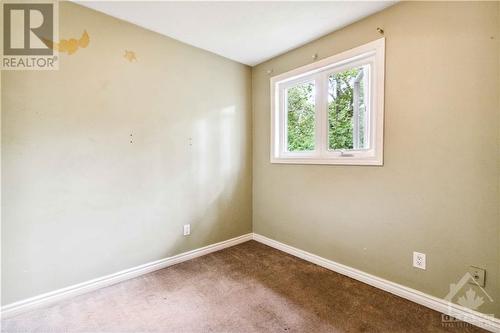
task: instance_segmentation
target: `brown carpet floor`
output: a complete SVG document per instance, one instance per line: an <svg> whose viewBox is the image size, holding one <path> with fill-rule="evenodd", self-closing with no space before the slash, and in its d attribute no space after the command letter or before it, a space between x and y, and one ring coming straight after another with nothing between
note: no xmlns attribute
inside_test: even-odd
<svg viewBox="0 0 500 333"><path fill-rule="evenodd" d="M2 321L2 332L286 332L481 332L475 327L443 327L439 313L336 273L299 259L256 242L251 241L242 244L77 297L50 307L19 315Z"/></svg>

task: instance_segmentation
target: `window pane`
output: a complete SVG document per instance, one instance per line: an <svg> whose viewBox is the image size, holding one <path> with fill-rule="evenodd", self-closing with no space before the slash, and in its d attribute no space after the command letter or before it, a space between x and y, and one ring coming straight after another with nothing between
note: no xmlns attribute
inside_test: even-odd
<svg viewBox="0 0 500 333"><path fill-rule="evenodd" d="M348 149L365 149L369 148L368 132L368 116L367 103L369 76L369 65L359 67L346 70L329 76L328 117L329 123L328 128L329 149L333 150Z"/></svg>
<svg viewBox="0 0 500 333"><path fill-rule="evenodd" d="M291 152L302 151L311 151L315 149L315 89L314 82L308 82L299 84L286 90L286 105L287 127L287 150Z"/></svg>

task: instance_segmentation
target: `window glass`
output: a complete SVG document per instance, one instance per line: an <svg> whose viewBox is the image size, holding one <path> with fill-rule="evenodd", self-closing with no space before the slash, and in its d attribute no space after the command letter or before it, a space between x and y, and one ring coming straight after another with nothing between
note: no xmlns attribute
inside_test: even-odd
<svg viewBox="0 0 500 333"><path fill-rule="evenodd" d="M369 148L368 131L368 121L367 98L369 78L369 65L352 68L329 75L328 80L328 146L330 150L341 150L364 149Z"/></svg>
<svg viewBox="0 0 500 333"><path fill-rule="evenodd" d="M286 108L287 130L287 149L289 152L308 151L313 151L315 148L315 86L314 82L305 82L286 89Z"/></svg>

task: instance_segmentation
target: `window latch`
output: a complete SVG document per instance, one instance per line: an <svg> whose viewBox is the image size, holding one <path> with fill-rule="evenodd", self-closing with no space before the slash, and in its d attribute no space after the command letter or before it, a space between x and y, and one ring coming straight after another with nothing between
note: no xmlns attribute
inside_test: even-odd
<svg viewBox="0 0 500 333"><path fill-rule="evenodd" d="M354 155L350 153L345 153L345 152L341 150L340 152L340 156L343 157L353 157Z"/></svg>

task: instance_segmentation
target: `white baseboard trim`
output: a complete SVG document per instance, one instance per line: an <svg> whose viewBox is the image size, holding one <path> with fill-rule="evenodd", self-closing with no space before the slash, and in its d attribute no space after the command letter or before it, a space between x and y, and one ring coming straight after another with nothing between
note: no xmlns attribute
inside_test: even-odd
<svg viewBox="0 0 500 333"><path fill-rule="evenodd" d="M30 310L46 306L92 291L152 272L179 263L217 251L248 241L252 239L252 232L241 236L193 250L138 266L88 281L43 294L20 301L6 305L1 308L1 317L5 318L17 315Z"/></svg>
<svg viewBox="0 0 500 333"><path fill-rule="evenodd" d="M464 321L492 332L500 332L500 320L490 316L481 313L424 293L419 291L375 276L342 264L321 257L285 244L255 233L253 235L254 240L292 255L354 279L383 290L434 310L451 316L457 319Z"/></svg>

